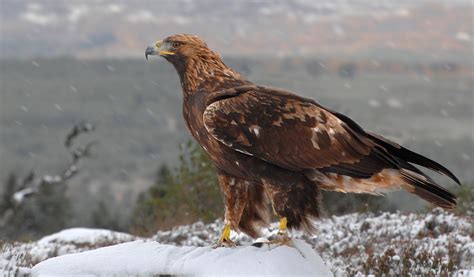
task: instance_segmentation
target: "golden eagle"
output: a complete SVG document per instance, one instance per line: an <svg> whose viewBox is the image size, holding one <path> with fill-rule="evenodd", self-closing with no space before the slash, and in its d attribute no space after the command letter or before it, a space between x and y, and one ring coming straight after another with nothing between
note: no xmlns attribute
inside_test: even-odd
<svg viewBox="0 0 474 277"><path fill-rule="evenodd" d="M225 226L218 245L230 245L230 230L242 231L253 237L259 236L258 227L268 223L270 203L274 213L280 218L280 237L288 243L287 229L302 229L309 232L313 230L312 220L320 215L319 198L321 189L330 191L377 194L394 189L402 188L436 205L449 209L456 206L456 196L440 186L412 164L419 165L446 175L459 184L459 180L447 169L438 163L371 132L367 132L347 116L327 108L310 99L299 96L288 91L254 84L226 65L217 53L208 48L207 44L197 36L184 34L171 36L148 47L144 55L160 55L173 64L179 76L184 96L183 111L184 119L191 134L209 155L217 170L225 205Z"/></svg>

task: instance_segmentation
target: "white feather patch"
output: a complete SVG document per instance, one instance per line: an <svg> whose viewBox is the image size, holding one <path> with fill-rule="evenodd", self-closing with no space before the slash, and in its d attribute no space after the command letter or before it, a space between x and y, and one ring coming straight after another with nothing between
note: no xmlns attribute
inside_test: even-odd
<svg viewBox="0 0 474 277"><path fill-rule="evenodd" d="M252 132L258 137L260 136L261 127L257 125L254 125L250 126L249 130Z"/></svg>

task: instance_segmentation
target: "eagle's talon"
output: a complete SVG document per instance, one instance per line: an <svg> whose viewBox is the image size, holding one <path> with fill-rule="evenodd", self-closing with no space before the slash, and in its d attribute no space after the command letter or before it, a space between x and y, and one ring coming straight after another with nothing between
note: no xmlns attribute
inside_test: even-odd
<svg viewBox="0 0 474 277"><path fill-rule="evenodd" d="M270 245L275 245L280 246L285 245L290 247L294 247L294 245L292 239L291 239L286 231L282 231L280 230L277 235L276 238L268 242L266 242Z"/></svg>
<svg viewBox="0 0 474 277"><path fill-rule="evenodd" d="M265 242L269 245L275 245L279 246L284 245L292 247L294 247L294 245L291 238L289 237L288 232L287 224L288 222L286 217L282 217L280 220L279 225L279 229L275 239Z"/></svg>
<svg viewBox="0 0 474 277"><path fill-rule="evenodd" d="M219 240L214 244L213 248L224 247L236 247L237 245L235 242L230 239L231 228L230 225L225 225L221 236Z"/></svg>
<svg viewBox="0 0 474 277"><path fill-rule="evenodd" d="M213 248L215 249L221 247L230 247L232 248L237 246L237 244L233 241L229 239L221 239L214 243Z"/></svg>
<svg viewBox="0 0 474 277"><path fill-rule="evenodd" d="M252 246L259 248L261 248L265 245L267 245L270 249L275 248L281 246L295 247L293 242L291 238L285 233L281 233L279 232L275 238L271 240L267 241L262 241L253 243Z"/></svg>

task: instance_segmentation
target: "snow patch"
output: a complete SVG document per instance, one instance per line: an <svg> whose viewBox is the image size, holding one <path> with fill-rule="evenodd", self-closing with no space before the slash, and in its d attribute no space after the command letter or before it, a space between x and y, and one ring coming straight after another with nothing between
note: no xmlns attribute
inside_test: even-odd
<svg viewBox="0 0 474 277"><path fill-rule="evenodd" d="M392 108L397 109L401 109L403 106L402 102L398 99L394 98L391 98L387 99L387 105Z"/></svg>
<svg viewBox="0 0 474 277"><path fill-rule="evenodd" d="M94 244L99 243L102 241L109 241L113 240L126 241L130 241L134 239L134 236L125 233L110 231L112 230L102 229L76 228L72 228L70 229L66 229L54 234L44 237L38 241L39 244L52 243L63 243L86 244Z"/></svg>
<svg viewBox="0 0 474 277"><path fill-rule="evenodd" d="M131 23L155 23L159 22L156 16L151 12L147 10L139 10L130 14L126 17L126 20Z"/></svg>
<svg viewBox="0 0 474 277"><path fill-rule="evenodd" d="M370 99L368 100L369 106L374 107L379 107L381 106L379 101L375 99Z"/></svg>
<svg viewBox="0 0 474 277"><path fill-rule="evenodd" d="M115 14L120 13L124 10L124 6L119 4L109 4L104 8L104 12L107 14Z"/></svg>
<svg viewBox="0 0 474 277"><path fill-rule="evenodd" d="M317 276L332 276L331 272L324 264L322 260L306 242L299 240L294 240L295 247L281 246L273 248L266 246L259 248L251 246L231 248L193 247L164 245L157 242L136 241L79 253L53 258L37 264L32 270L32 276L53 275L60 275L129 276L149 276L161 274L202 276L207 275L223 276L228 275L253 275L292 276L298 275Z"/></svg>
<svg viewBox="0 0 474 277"><path fill-rule="evenodd" d="M472 36L469 34L465 32L457 32L455 36L456 39L460 41L470 41L472 40Z"/></svg>
<svg viewBox="0 0 474 277"><path fill-rule="evenodd" d="M88 10L89 12L89 7L88 7L85 5L76 5L69 7L70 10L68 15L67 16L67 20L72 23L75 23L79 21L81 17L82 17L87 14Z"/></svg>
<svg viewBox="0 0 474 277"><path fill-rule="evenodd" d="M23 13L21 14L21 18L33 24L44 26L57 22L58 18L57 14L51 13L45 13L42 6L40 4L34 3L30 3L32 4L27 5L27 10Z"/></svg>
<svg viewBox="0 0 474 277"><path fill-rule="evenodd" d="M29 243L5 243L0 249L0 276L16 276L15 272L22 273L18 276L29 275L32 266L49 258L74 253L81 252L106 246L143 239L135 236L123 233L102 229L72 228L44 237L38 241Z"/></svg>

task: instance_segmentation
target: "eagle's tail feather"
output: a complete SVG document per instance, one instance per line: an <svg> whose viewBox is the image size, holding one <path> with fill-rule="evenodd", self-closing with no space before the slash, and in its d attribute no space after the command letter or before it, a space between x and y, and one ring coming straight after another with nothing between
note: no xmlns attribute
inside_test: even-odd
<svg viewBox="0 0 474 277"><path fill-rule="evenodd" d="M389 168L385 169L369 178L363 179L335 173L326 173L314 171L309 176L321 189L349 193L366 193L376 195L384 195L385 192L396 190L402 188L420 197L429 202L444 208L451 209L456 206L456 196L451 193L437 184L430 178L410 164L406 164L403 168L399 169Z"/></svg>
<svg viewBox="0 0 474 277"><path fill-rule="evenodd" d="M403 182L402 187L408 191L422 198L427 201L436 205L447 209L451 209L455 207L457 203L456 196L440 186L433 181L433 180L426 176L410 170L404 169L400 169L400 177Z"/></svg>
<svg viewBox="0 0 474 277"><path fill-rule="evenodd" d="M411 164L419 165L445 175L449 177L460 185L460 181L453 173L443 166L436 162L424 156L407 149L376 134L370 134L372 138L380 145L384 147L390 155L396 159L398 164L401 168L398 170L401 183L401 187L429 202L436 205L447 209L451 209L455 207L457 203L455 195L442 187L420 170Z"/></svg>
<svg viewBox="0 0 474 277"><path fill-rule="evenodd" d="M370 133L369 136L380 145L384 147L389 153L407 162L419 165L445 175L447 176L460 185L461 184L458 178L449 170L445 167L435 161L403 147L393 142L374 133Z"/></svg>

